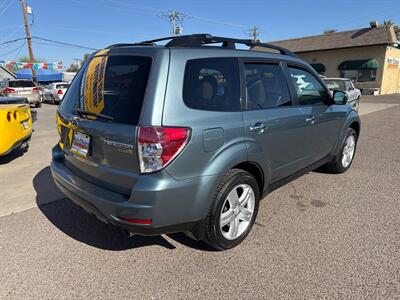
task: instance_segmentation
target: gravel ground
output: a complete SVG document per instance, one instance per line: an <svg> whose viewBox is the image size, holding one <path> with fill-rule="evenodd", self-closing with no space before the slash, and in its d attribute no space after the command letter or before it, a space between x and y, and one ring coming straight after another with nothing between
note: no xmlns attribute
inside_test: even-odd
<svg viewBox="0 0 400 300"><path fill-rule="evenodd" d="M342 175L327 174L321 171L312 172L271 193L261 203L257 223L244 243L229 251L217 252L180 234L151 237L136 236L130 239L125 238L119 230L104 224L89 216L66 198L47 204L53 186L48 166L44 166L36 172L32 182L37 207L0 218L0 298L32 298L51 299L74 298L154 298L158 299L225 298L265 299L278 298L381 298L392 299L400 296L400 135L400 105L362 116L362 133L354 163L350 171ZM366 98L366 102L374 102L400 104L400 97Z"/></svg>

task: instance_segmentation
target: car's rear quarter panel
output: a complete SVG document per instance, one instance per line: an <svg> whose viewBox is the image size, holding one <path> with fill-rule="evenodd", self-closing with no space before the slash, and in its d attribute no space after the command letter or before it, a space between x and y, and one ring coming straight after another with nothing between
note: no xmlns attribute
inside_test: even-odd
<svg viewBox="0 0 400 300"><path fill-rule="evenodd" d="M2 155L9 152L14 145L19 141L29 136L32 132L32 121L30 109L28 105L14 104L5 104L0 106L0 155ZM27 119L29 125L29 129L25 130L20 122L26 121ZM12 115L10 121L6 118L9 113ZM16 113L16 118L14 117L14 113Z"/></svg>

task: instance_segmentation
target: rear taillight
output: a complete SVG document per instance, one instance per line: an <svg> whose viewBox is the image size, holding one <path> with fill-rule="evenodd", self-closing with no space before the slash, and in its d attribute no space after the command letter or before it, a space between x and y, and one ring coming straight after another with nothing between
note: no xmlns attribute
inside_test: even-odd
<svg viewBox="0 0 400 300"><path fill-rule="evenodd" d="M58 90L57 93L58 95L62 95L63 93L63 91L62 90Z"/></svg>
<svg viewBox="0 0 400 300"><path fill-rule="evenodd" d="M32 89L32 93L33 92L39 93L40 92L40 88L36 87Z"/></svg>
<svg viewBox="0 0 400 300"><path fill-rule="evenodd" d="M139 127L138 138L138 151L141 173L150 173L161 169L168 165L183 149L186 145L189 139L190 132L190 128L164 127Z"/></svg>
<svg viewBox="0 0 400 300"><path fill-rule="evenodd" d="M8 88L5 88L4 92L8 94L15 93L16 92L15 89L7 87Z"/></svg>

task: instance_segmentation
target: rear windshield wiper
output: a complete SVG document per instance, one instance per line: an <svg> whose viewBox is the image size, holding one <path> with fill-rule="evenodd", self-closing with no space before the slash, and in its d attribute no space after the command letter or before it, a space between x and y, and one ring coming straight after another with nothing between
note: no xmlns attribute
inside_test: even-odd
<svg viewBox="0 0 400 300"><path fill-rule="evenodd" d="M110 116L102 114L89 111L78 108L75 110L78 114L88 116L93 116L101 118L112 121L114 118Z"/></svg>

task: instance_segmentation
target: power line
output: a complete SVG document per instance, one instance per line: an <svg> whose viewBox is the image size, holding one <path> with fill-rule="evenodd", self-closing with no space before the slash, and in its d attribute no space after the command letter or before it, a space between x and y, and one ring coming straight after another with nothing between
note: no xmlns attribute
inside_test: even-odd
<svg viewBox="0 0 400 300"><path fill-rule="evenodd" d="M25 42L22 43L16 48L12 50L11 50L8 52L1 54L0 53L0 57L9 55L17 51L22 49L25 44Z"/></svg>
<svg viewBox="0 0 400 300"><path fill-rule="evenodd" d="M22 38L20 38L4 42L0 43L0 45L4 45L15 42L22 40L26 40L26 38L24 37Z"/></svg>
<svg viewBox="0 0 400 300"><path fill-rule="evenodd" d="M90 47L79 45L63 42L53 40L45 38L34 36L33 35L32 39L40 40L50 42L57 44L68 46L79 48L91 50L92 50L96 51L100 49L98 49Z"/></svg>
<svg viewBox="0 0 400 300"><path fill-rule="evenodd" d="M143 13L159 16L161 15L165 15L171 12L170 10L140 5L113 0L101 0L102 3L101 6L120 11L126 11L127 9L138 12L139 9ZM212 19L194 15L189 13L179 12L186 16L184 17L195 19L206 22L227 26L240 28L244 29L249 27L243 25L217 20ZM95 5L98 7L99 3L93 3L87 2L80 0L70 0L78 4ZM121 5L119 7L106 5L102 4L105 2L113 3ZM121 7L125 7L122 9Z"/></svg>
<svg viewBox="0 0 400 300"><path fill-rule="evenodd" d="M26 41L25 40L16 54L14 60L17 60L18 56L20 55L21 51L24 47L26 45Z"/></svg>
<svg viewBox="0 0 400 300"><path fill-rule="evenodd" d="M9 1L8 6L4 6L6 7L0 12L0 16L2 16L5 12L11 5L14 1L15 0L10 0L10 3Z"/></svg>
<svg viewBox="0 0 400 300"><path fill-rule="evenodd" d="M90 47L80 45L72 44L64 42L57 41L45 38L34 36L32 36L31 39L40 40L62 45L77 48L92 50L97 51L98 49ZM20 41L21 40L26 40L25 36L24 38L20 38L0 43L0 45L4 45Z"/></svg>

